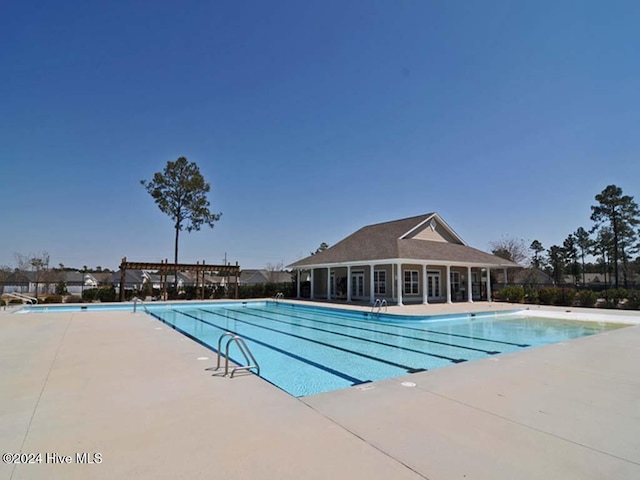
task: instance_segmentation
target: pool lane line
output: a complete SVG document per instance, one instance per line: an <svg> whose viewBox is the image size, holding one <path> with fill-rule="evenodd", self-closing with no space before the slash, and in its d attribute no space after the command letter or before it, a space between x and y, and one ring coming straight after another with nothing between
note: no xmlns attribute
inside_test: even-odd
<svg viewBox="0 0 640 480"><path fill-rule="evenodd" d="M531 345L491 339L460 334L446 333L427 329L423 329L395 324L385 323L368 319L364 320L349 316L338 314L328 313L317 310L313 312L331 318L338 317L348 319L363 323L370 323L390 327L395 327L415 331L432 333L439 335L444 335L470 339L474 340L520 347L522 348L531 347ZM289 306L290 309L295 310L296 306ZM264 308L274 308L269 305ZM300 310L306 309L305 307L301 307ZM366 315L369 315L365 312L362 312Z"/></svg>
<svg viewBox="0 0 640 480"><path fill-rule="evenodd" d="M301 316L282 312L277 312L273 310L268 310L268 313L272 313L289 317L326 325L333 325L386 335L429 343L447 346L448 347L461 349L480 352L490 355L494 355L502 353L501 351L489 350L467 346L433 340L412 336L372 329L345 324L334 322L329 322ZM263 312L266 310L261 310L249 307L245 309ZM342 318L346 320L346 316Z"/></svg>
<svg viewBox="0 0 640 480"><path fill-rule="evenodd" d="M405 370L408 373L414 373L428 370L425 368L417 368L387 360L364 353L344 348L339 346L302 336L253 323L243 320L235 318L231 318L235 321L246 324L253 327L264 329L312 343L354 355L391 366ZM223 316L221 313L202 309L198 309L206 313ZM223 310L228 310L228 312L243 313L236 310L231 310L220 308ZM224 316L224 318L229 318L231 317Z"/></svg>
<svg viewBox="0 0 640 480"><path fill-rule="evenodd" d="M315 327L298 325L299 327L322 332L362 341L376 344L396 349L402 350L436 358L447 360L453 363L461 363L467 361L467 359L454 358L443 355L428 353L423 351L379 341L364 338L344 333L335 332L328 330ZM288 325L292 325L292 323L279 320L249 312L244 309L241 312L252 316ZM235 319L238 321L244 322L252 325L289 335L296 335L249 322L245 320ZM315 342L317 340L309 339L306 337L301 337ZM238 310L229 310L233 312Z"/></svg>
<svg viewBox="0 0 640 480"><path fill-rule="evenodd" d="M292 353L268 344L249 336L242 335L242 338L248 340L284 355L319 369L350 382L355 386L361 384L370 382L372 380L362 380L347 374ZM184 334L198 343L216 352L218 351L212 346L180 328L152 314L168 325ZM235 335L241 335L232 330L226 329L212 323L176 309L173 309L173 311L194 319L224 332L229 332ZM234 363L240 365L239 362L231 358Z"/></svg>

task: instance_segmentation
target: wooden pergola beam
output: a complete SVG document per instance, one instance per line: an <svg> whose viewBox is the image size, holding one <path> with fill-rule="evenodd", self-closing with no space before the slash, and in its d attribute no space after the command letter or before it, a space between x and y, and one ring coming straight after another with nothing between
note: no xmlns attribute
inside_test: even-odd
<svg viewBox="0 0 640 480"><path fill-rule="evenodd" d="M124 295L127 269L152 270L164 275L178 271L190 271L206 273L215 273L220 276L235 276L235 298L238 299L238 279L240 272L240 267L236 261L236 265L211 265L203 263L191 264L171 264L167 262L156 263L152 262L129 262L124 256L120 266L121 275L120 292L120 301L124 301Z"/></svg>

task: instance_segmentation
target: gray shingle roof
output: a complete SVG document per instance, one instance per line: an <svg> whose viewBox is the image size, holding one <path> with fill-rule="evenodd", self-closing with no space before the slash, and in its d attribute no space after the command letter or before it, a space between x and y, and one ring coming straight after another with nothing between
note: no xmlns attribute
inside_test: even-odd
<svg viewBox="0 0 640 480"><path fill-rule="evenodd" d="M325 251L309 256L288 266L291 268L316 265L398 259L412 259L424 261L445 262L458 262L464 264L476 264L511 267L517 266L516 264L493 255L464 245L462 240L460 244L411 238L401 238L406 233L435 215L441 220L437 214L429 213L423 215L366 226L347 237Z"/></svg>

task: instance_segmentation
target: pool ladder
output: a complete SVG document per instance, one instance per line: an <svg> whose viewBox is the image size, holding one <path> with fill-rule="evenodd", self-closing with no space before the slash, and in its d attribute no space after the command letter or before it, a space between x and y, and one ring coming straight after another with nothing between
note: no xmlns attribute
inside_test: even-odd
<svg viewBox="0 0 640 480"><path fill-rule="evenodd" d="M274 301L276 304L280 302L279 301L284 299L284 295L282 292L278 292L274 297Z"/></svg>
<svg viewBox="0 0 640 480"><path fill-rule="evenodd" d="M137 309L137 305L138 303L142 304L143 307L146 313L149 314L149 310L148 310L146 305L144 301L136 297L135 297L133 301L133 313L136 313Z"/></svg>
<svg viewBox="0 0 640 480"><path fill-rule="evenodd" d="M255 369L257 375L260 375L260 368L258 363L243 339L239 336L231 332L226 332L218 338L217 359L217 364L214 370L219 370L220 368L222 353L222 342L225 337L228 337L225 347L224 360L225 358L224 372L224 376L227 376L229 372L229 349L231 344L235 343L245 359L247 365L234 367L231 371L230 378L232 378L237 370L248 370Z"/></svg>
<svg viewBox="0 0 640 480"><path fill-rule="evenodd" d="M378 299L380 298L376 299L374 304L371 309L371 314L376 314L374 315L379 316L382 308L384 307L386 313L388 307L386 299Z"/></svg>

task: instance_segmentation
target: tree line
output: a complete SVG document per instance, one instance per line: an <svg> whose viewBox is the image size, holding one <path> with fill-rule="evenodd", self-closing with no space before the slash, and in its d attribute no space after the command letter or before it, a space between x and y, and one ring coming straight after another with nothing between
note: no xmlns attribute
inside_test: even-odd
<svg viewBox="0 0 640 480"><path fill-rule="evenodd" d="M557 284L563 284L566 276L574 277L572 283L586 285L586 273L597 273L603 275L603 283L619 288L621 284L626 288L636 281L635 277L640 273L640 259L637 255L640 250L640 210L633 196L624 195L622 189L615 185L609 185L600 193L595 196L596 204L592 205L590 220L594 223L586 228L581 226L567 236L561 245L555 244L546 249L539 240L535 240L526 248L524 241L510 238L491 243L492 253L523 265L527 263L531 268L543 271Z"/></svg>

